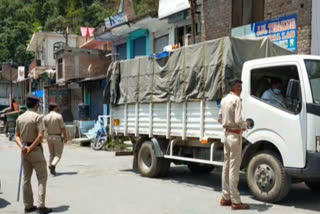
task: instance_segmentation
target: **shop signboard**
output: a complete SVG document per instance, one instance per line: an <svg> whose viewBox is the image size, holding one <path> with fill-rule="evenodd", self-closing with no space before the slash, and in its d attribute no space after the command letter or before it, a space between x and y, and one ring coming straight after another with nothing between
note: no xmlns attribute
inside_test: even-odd
<svg viewBox="0 0 320 214"><path fill-rule="evenodd" d="M271 20L264 21L251 24L235 28L232 29L232 36L235 37L256 38L263 37L269 37L272 42L282 47L291 51L296 52L297 50L297 14L286 16Z"/></svg>

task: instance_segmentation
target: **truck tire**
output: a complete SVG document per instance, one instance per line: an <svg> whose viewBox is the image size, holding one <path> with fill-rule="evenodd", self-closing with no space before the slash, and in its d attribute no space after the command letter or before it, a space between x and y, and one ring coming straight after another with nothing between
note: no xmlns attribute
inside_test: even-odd
<svg viewBox="0 0 320 214"><path fill-rule="evenodd" d="M141 146L138 155L138 166L139 172L143 175L141 176L150 177L155 177L159 176L160 172L161 172L162 166L163 161L161 159L163 158L157 158L151 141L145 141Z"/></svg>
<svg viewBox="0 0 320 214"><path fill-rule="evenodd" d="M311 191L318 192L320 192L320 182L312 181L305 181L305 183Z"/></svg>
<svg viewBox="0 0 320 214"><path fill-rule="evenodd" d="M278 155L272 152L263 152L257 154L250 160L247 171L247 179L249 188L252 193L256 199L266 202L270 202L272 203L281 201L288 193L290 189L291 185L291 178L286 173L278 157Z"/></svg>
<svg viewBox="0 0 320 214"><path fill-rule="evenodd" d="M214 166L212 165L202 164L190 162L189 164L188 162L188 167L191 172L195 174L207 174L211 172L214 168Z"/></svg>

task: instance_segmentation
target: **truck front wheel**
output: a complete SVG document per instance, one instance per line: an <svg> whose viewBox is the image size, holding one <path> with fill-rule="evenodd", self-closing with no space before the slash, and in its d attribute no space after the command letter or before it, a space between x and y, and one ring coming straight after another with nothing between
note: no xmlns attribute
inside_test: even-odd
<svg viewBox="0 0 320 214"><path fill-rule="evenodd" d="M247 173L247 177L248 185L252 193L256 199L267 202L277 202L281 200L288 194L291 184L291 179L286 173L278 157L275 153L271 152L264 152L258 154L251 159L248 166Z"/></svg>
<svg viewBox="0 0 320 214"><path fill-rule="evenodd" d="M142 176L149 177L157 177L160 173L162 168L162 162L161 158L157 158L154 150L152 142L148 141L145 141L142 145L139 151L138 156L138 168Z"/></svg>

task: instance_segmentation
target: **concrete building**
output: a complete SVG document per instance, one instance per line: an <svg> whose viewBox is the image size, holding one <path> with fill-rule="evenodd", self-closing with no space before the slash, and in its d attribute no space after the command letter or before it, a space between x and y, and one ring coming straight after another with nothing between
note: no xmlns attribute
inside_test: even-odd
<svg viewBox="0 0 320 214"><path fill-rule="evenodd" d="M284 47L288 44L288 49L296 51L303 54L311 54L312 32L312 8L317 0L233 0L202 0L203 22L202 24L205 28L202 35L202 40L210 40L226 36L237 36L240 34L247 37L270 36L277 35L272 39L277 43ZM291 19L295 19L297 21L289 29L286 25ZM265 30L265 34L259 34L257 26L261 26L260 31ZM288 30L290 34L289 36L291 40L286 41ZM256 30L254 33L253 30L256 26ZM263 28L265 25L266 29Z"/></svg>
<svg viewBox="0 0 320 214"><path fill-rule="evenodd" d="M70 47L78 47L84 42L84 38L73 34L68 35L68 39L66 40L65 36L61 34L53 32L38 32L34 33L28 45L27 50L35 53L35 58L29 67L29 73L28 75L31 80L30 83L31 92L42 100L40 108L42 113L46 113L48 110L48 106L49 100L48 93L45 89L47 85L55 84L55 79L54 79L56 68L55 51L60 48L67 45Z"/></svg>
<svg viewBox="0 0 320 214"><path fill-rule="evenodd" d="M54 85L47 87L48 91L49 101L57 102L61 110L67 121L79 120L78 109L78 105L82 103L89 105L90 113L90 120L96 120L98 116L103 114L103 103L101 98L103 94L103 90L106 83L105 81L107 70L111 61L110 57L106 57L106 52L102 50L64 47L55 52L56 58L56 85Z"/></svg>

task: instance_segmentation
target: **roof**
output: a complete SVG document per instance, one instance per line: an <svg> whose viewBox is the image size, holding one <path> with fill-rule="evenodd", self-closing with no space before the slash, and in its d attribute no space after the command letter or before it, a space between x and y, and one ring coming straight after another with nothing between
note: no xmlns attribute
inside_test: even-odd
<svg viewBox="0 0 320 214"><path fill-rule="evenodd" d="M268 57L259 59L251 60L244 63L244 67L252 67L258 65L264 65L273 64L279 62L284 62L286 63L294 61L305 60L307 59L312 60L320 60L320 56L310 55L297 55L291 54L293 55L288 55L272 57Z"/></svg>
<svg viewBox="0 0 320 214"><path fill-rule="evenodd" d="M53 37L64 38L63 34L58 33L54 32L37 32L33 34L31 39L26 50L35 52L37 48L43 44L45 38L49 37ZM77 38L78 36L74 34L69 34L68 38Z"/></svg>
<svg viewBox="0 0 320 214"><path fill-rule="evenodd" d="M159 30L163 30L169 27L167 19L161 20L157 19L159 18L154 18L150 16L142 16L144 17L139 17L129 22L129 24L120 25L114 28L107 30L100 34L96 35L98 40L107 41L114 41L125 38L128 34L139 29L147 29L152 32L155 32Z"/></svg>
<svg viewBox="0 0 320 214"><path fill-rule="evenodd" d="M103 50L104 48L102 47L108 43L104 41L94 40L96 39L90 39L90 40L86 42L82 45L81 44L80 48L91 49L99 49Z"/></svg>

